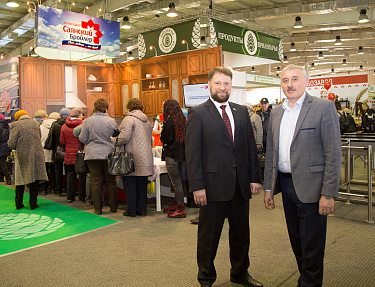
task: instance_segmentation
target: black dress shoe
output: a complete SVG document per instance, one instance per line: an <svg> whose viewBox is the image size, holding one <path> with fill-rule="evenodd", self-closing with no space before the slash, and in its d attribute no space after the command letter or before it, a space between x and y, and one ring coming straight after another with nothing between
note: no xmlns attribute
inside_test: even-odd
<svg viewBox="0 0 375 287"><path fill-rule="evenodd" d="M24 204L20 204L22 205L16 206L16 209L18 210L24 207Z"/></svg>
<svg viewBox="0 0 375 287"><path fill-rule="evenodd" d="M122 213L124 214L122 215L132 217L136 217L136 215L132 215L127 212L129 211L126 211Z"/></svg>
<svg viewBox="0 0 375 287"><path fill-rule="evenodd" d="M30 207L31 210L33 210L39 207L40 206L37 205Z"/></svg>
<svg viewBox="0 0 375 287"><path fill-rule="evenodd" d="M198 224L199 222L199 216L195 218L190 220L192 224Z"/></svg>
<svg viewBox="0 0 375 287"><path fill-rule="evenodd" d="M101 215L102 213L102 211L97 211L95 212L97 215Z"/></svg>
<svg viewBox="0 0 375 287"><path fill-rule="evenodd" d="M231 282L243 285L243 286L254 287L263 287L263 284L254 279L248 274L245 274L247 275L241 277L235 278L231 277L230 280Z"/></svg>

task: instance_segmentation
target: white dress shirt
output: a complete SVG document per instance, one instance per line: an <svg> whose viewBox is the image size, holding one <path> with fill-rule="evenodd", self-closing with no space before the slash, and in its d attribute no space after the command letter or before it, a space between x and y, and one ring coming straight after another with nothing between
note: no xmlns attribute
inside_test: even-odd
<svg viewBox="0 0 375 287"><path fill-rule="evenodd" d="M230 121L231 126L232 130L233 140L234 143L235 127L234 122L234 118L230 107L227 100L227 102L220 103L212 99L212 97L210 97L210 99L214 104L222 118L222 108L221 110L220 106L224 105L226 106L225 110L227 114Z"/></svg>
<svg viewBox="0 0 375 287"><path fill-rule="evenodd" d="M291 145L295 130L296 125L306 93L296 102L296 103L292 109L289 106L289 101L287 98L284 102L282 106L284 111L280 125L279 138L279 153L278 170L283 173L291 173L290 151Z"/></svg>

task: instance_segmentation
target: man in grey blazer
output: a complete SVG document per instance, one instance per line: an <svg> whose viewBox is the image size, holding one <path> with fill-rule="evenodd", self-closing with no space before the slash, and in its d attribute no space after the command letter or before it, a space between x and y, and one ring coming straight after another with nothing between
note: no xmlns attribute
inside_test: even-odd
<svg viewBox="0 0 375 287"><path fill-rule="evenodd" d="M323 276L323 262L326 236L327 216L334 211L334 197L338 197L341 169L341 143L339 121L333 102L308 95L305 91L307 83L307 76L304 69L295 65L288 65L281 73L281 86L287 98L283 104L274 108L271 114L268 133L266 161L265 166L264 200L266 209L275 209L273 196L281 191L288 231L291 244L298 266L300 274L297 286L322 286Z"/></svg>
<svg viewBox="0 0 375 287"><path fill-rule="evenodd" d="M189 110L186 129L185 151L190 190L193 191L195 203L201 205L199 216L197 252L197 260L199 269L198 280L201 286L207 287L212 286L216 279L216 273L214 262L224 222L227 216L230 228L229 237L231 269L230 276L232 282L252 287L259 287L264 286L248 274L250 234L249 227L249 200L252 194L260 193L260 173L256 146L252 127L246 107L228 101L230 95L232 83L232 73L228 68L218 67L211 70L208 75L210 92L211 96L206 102Z"/></svg>

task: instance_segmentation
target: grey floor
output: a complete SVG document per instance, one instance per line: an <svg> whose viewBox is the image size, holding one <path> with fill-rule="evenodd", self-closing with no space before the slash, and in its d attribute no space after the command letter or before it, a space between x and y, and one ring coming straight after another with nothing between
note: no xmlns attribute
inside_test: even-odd
<svg viewBox="0 0 375 287"><path fill-rule="evenodd" d="M190 219L195 218L199 209L187 209L187 219L168 219L165 214L155 211L155 204L152 200L148 206L149 214L145 217L129 218L122 215L126 205L121 204L117 214L109 213L109 207L104 208L103 216L119 220L117 224L64 240L6 256L0 258L0 286L157 286L199 286L197 281L196 246L197 226L190 223ZM348 205L343 202L337 202L335 215L328 218L328 232L326 249L324 286L375 286L375 226L365 222L367 215L367 207L362 204L352 204ZM251 265L249 270L251 275L266 286L296 286L298 275L297 267L289 244L280 195L276 197L276 210L270 211L265 209L263 203L263 194L258 194L251 200L250 215L251 241L250 255ZM230 270L228 240L228 224L225 223L215 263L218 276L214 286L240 286L229 281ZM89 212L93 212L93 208L75 201L71 206ZM66 197L58 198L51 194L43 197L66 205ZM163 208L169 204L170 199L162 198Z"/></svg>

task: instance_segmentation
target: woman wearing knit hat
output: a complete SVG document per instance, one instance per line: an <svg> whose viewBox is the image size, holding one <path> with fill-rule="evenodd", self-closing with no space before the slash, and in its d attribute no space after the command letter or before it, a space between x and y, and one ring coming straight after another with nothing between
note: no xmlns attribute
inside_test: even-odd
<svg viewBox="0 0 375 287"><path fill-rule="evenodd" d="M30 194L29 203L32 210L38 207L37 202L38 189L39 185L39 180L48 180L45 168L43 147L41 146L40 130L39 124L28 116L26 111L20 110L13 115L17 122L12 123L10 127L10 137L8 142L8 146L15 151L15 176L16 194L15 201L17 209L23 208L23 197L25 186L28 183L30 187Z"/></svg>
<svg viewBox="0 0 375 287"><path fill-rule="evenodd" d="M3 114L0 114L0 168L2 172L3 176L1 178L2 182L5 175L7 185L11 185L11 179L8 168L8 164L7 164L6 160L9 155L11 151L11 149L9 148L7 143L9 139L9 125Z"/></svg>

